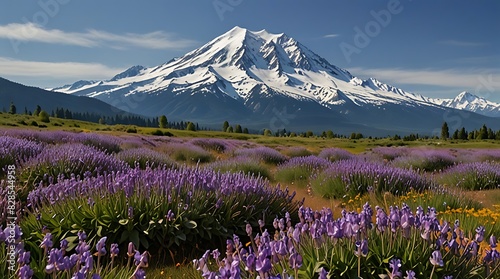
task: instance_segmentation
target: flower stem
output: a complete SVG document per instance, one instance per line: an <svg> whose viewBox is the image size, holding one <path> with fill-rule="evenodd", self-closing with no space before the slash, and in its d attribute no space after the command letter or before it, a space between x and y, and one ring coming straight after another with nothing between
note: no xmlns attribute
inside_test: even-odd
<svg viewBox="0 0 500 279"><path fill-rule="evenodd" d="M433 268L430 275L429 279L432 279L435 269L436 265L433 265Z"/></svg>

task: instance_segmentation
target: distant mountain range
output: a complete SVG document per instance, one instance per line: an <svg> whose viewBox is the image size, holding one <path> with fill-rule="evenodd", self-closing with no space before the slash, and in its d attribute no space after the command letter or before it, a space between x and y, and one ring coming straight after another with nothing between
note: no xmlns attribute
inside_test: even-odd
<svg viewBox="0 0 500 279"><path fill-rule="evenodd" d="M256 32L236 27L201 47L161 65L149 68L135 66L106 81L79 81L73 84L51 89L72 95L93 97L130 112L150 116L166 115L170 118L188 120L218 127L225 120L258 129L262 128L296 130L300 131L311 130L315 131L330 130L340 133L360 132L383 136L393 133L414 133L431 134L440 129L443 122L455 118L455 123L449 123L450 128L460 128L475 129L484 124L495 129L500 129L500 120L494 117L500 117L500 105L485 100L468 93L462 93L453 100L432 99L421 95L410 93L372 78L363 80L332 64L286 34L271 34L264 30ZM463 110L472 111L464 117Z"/></svg>
<svg viewBox="0 0 500 279"><path fill-rule="evenodd" d="M452 108L474 112L487 116L496 117L500 117L500 104L498 103L492 102L485 99L477 96L466 91L459 93L459 95L453 99L433 99L433 103L447 107Z"/></svg>

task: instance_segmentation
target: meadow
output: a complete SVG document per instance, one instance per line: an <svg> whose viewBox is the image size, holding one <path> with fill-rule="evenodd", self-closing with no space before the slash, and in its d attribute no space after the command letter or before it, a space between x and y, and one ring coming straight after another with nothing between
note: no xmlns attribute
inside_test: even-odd
<svg viewBox="0 0 500 279"><path fill-rule="evenodd" d="M0 230L0 278L15 278L146 278L219 278L500 278L500 257L496 236L500 235L500 150L494 141L454 141L426 140L411 142L377 139L282 138L215 132L166 130L173 136L151 136L156 129L135 127L135 133L126 133L130 127L93 124L71 120L53 120L44 128L13 127L29 122L29 116L15 116L20 118L1 118L2 124L12 127L0 129L1 224L7 224L16 217L16 226L3 226ZM10 246L15 247L15 270L9 270ZM10 202L14 190L15 202Z"/></svg>

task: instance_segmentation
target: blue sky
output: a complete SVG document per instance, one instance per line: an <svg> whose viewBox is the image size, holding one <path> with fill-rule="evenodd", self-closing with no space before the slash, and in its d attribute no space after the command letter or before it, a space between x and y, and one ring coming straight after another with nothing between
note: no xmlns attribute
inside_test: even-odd
<svg viewBox="0 0 500 279"><path fill-rule="evenodd" d="M411 92L433 97L450 98L465 90L500 103L500 1L414 1L408 0L354 1L244 0L159 0L139 1L117 0L4 0L0 5L0 76L25 84L42 87L51 87L73 82L80 79L108 79L132 65L156 66L196 48L237 25L252 30L265 29L273 33L286 33L335 65L347 69L354 75L363 78L373 77Z"/></svg>

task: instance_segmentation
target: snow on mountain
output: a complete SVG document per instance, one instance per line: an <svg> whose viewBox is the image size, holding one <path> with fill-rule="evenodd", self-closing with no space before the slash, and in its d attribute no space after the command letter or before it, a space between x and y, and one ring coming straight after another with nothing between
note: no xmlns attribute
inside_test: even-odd
<svg viewBox="0 0 500 279"><path fill-rule="evenodd" d="M108 81L92 82L53 89L60 92L97 97L101 95L109 95L118 90L123 93L126 88L127 94L144 93L150 94L165 91L170 91L177 94L187 91L191 92L215 85L220 90L235 99L246 99L252 88L263 84L277 92L298 99L309 99L328 107L351 101L360 107L366 104L379 105L387 103L414 105L431 105L425 97L407 92L373 79L363 80L353 76L347 71L331 64L286 34L272 34L264 30L254 32L240 27L236 27L209 42L203 46L165 64L150 68L135 66L117 75Z"/></svg>
<svg viewBox="0 0 500 279"><path fill-rule="evenodd" d="M453 99L433 99L433 102L446 107L469 111L492 117L500 117L500 104L486 100L486 99L475 95L466 91L462 92Z"/></svg>
<svg viewBox="0 0 500 279"><path fill-rule="evenodd" d="M382 136L388 131L421 131L429 133L442 124L444 112L450 108L473 109L472 106L454 106L457 102L433 99L407 92L372 78L363 81L346 70L333 65L294 39L284 34L272 34L265 30L253 31L237 27L182 56L155 67L134 66L106 81L82 81L52 90L76 95L94 97L134 113L152 116L164 114L170 117L217 123L228 118L260 128L274 120L281 110L287 109L288 114L292 113L296 119L292 122L285 119L283 126L293 126L297 129L310 129L313 121L319 130L334 123L336 128L347 131L377 128ZM481 125L486 121L472 116L469 127ZM492 113L494 108L490 105Z"/></svg>

